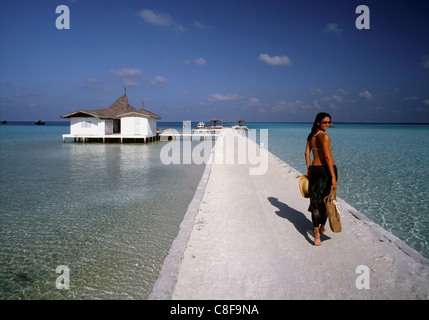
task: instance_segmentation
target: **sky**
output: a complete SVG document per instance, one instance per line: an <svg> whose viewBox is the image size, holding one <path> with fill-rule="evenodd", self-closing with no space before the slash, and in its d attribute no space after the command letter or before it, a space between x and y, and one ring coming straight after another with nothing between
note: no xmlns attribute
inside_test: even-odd
<svg viewBox="0 0 429 320"><path fill-rule="evenodd" d="M380 122L429 123L429 1L415 0L400 1L372 0L151 0L146 1L46 0L42 1L0 0L0 119L12 121L61 121L60 116L79 110L106 108L126 92L130 105L138 109L142 107L161 116L161 121L206 121L215 118L228 122L240 118L250 122L312 122L318 112L329 112L334 122ZM56 10L62 4L68 8L68 20L66 11ZM366 5L367 11L357 10L359 5Z"/></svg>

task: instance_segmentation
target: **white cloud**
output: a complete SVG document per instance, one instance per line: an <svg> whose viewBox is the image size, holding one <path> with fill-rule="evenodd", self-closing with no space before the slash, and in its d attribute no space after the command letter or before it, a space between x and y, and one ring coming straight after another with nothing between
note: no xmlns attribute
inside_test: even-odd
<svg viewBox="0 0 429 320"><path fill-rule="evenodd" d="M155 11L144 9L139 12L138 15L139 16L146 22L152 24L164 27L171 27L176 29L180 31L183 31L187 29L178 24L171 18L170 14L162 12Z"/></svg>
<svg viewBox="0 0 429 320"><path fill-rule="evenodd" d="M322 101L329 102L333 101L334 102L340 103L344 101L344 97L340 95L334 94L335 95L327 96L323 96L319 99Z"/></svg>
<svg viewBox="0 0 429 320"><path fill-rule="evenodd" d="M98 86L99 81L97 79L93 78L89 78L82 84L78 84L78 87L92 89L96 89L100 88Z"/></svg>
<svg viewBox="0 0 429 320"><path fill-rule="evenodd" d="M141 70L133 68L123 68L121 69L111 69L109 72L110 74L115 76L118 77L140 77L144 76L143 72Z"/></svg>
<svg viewBox="0 0 429 320"><path fill-rule="evenodd" d="M338 35L342 33L343 31L343 29L336 23L328 23L324 31L326 33L332 33Z"/></svg>
<svg viewBox="0 0 429 320"><path fill-rule="evenodd" d="M429 105L429 99L425 99L424 102L425 105Z"/></svg>
<svg viewBox="0 0 429 320"><path fill-rule="evenodd" d="M261 54L258 56L258 60L262 61L270 65L277 66L288 66L292 64L292 62L290 58L286 56L274 56L272 57L267 54Z"/></svg>
<svg viewBox="0 0 429 320"><path fill-rule="evenodd" d="M334 95L331 96L331 97L334 101L338 103L343 102L343 97L339 95L334 94Z"/></svg>
<svg viewBox="0 0 429 320"><path fill-rule="evenodd" d="M288 112L293 113L295 114L300 113L304 110L313 108L312 104L308 104L301 100L290 101L286 100L282 99L284 100L277 101L273 103L274 104L269 107L268 107L267 111L275 113L280 112Z"/></svg>
<svg viewBox="0 0 429 320"><path fill-rule="evenodd" d="M252 97L248 99L247 102L250 105L255 105L260 103L260 99L259 99L255 97Z"/></svg>
<svg viewBox="0 0 429 320"><path fill-rule="evenodd" d="M207 60L201 57L199 58L197 58L192 61L197 65L207 65ZM187 59L182 61L183 64L188 65L192 63L193 62Z"/></svg>
<svg viewBox="0 0 429 320"><path fill-rule="evenodd" d="M212 27L204 25L204 24L198 21L194 21L194 26L200 29L211 29Z"/></svg>
<svg viewBox="0 0 429 320"><path fill-rule="evenodd" d="M319 109L323 109L322 108L319 103L319 100L315 100L314 99L313 104L315 108L321 110Z"/></svg>
<svg viewBox="0 0 429 320"><path fill-rule="evenodd" d="M372 100L373 98L372 94L367 90L361 92L360 91L359 96L364 98L368 100Z"/></svg>
<svg viewBox="0 0 429 320"><path fill-rule="evenodd" d="M338 91L340 94L347 95L350 93L341 88L338 88Z"/></svg>
<svg viewBox="0 0 429 320"><path fill-rule="evenodd" d="M169 80L168 80L161 76L156 76L151 80L150 85L156 87L161 87L169 83Z"/></svg>
<svg viewBox="0 0 429 320"><path fill-rule="evenodd" d="M138 15L144 20L149 23L162 26L167 27L174 23L174 22L169 14L160 12L155 12L151 10L141 10Z"/></svg>
<svg viewBox="0 0 429 320"><path fill-rule="evenodd" d="M209 98L207 99L210 101L232 101L237 100L244 99L243 97L237 94L233 94L223 95L217 93L215 94L211 94Z"/></svg>
<svg viewBox="0 0 429 320"><path fill-rule="evenodd" d="M313 102L312 107L317 109L330 108L335 109L339 109L348 104L353 102L349 97L350 93L342 88L338 88L334 90L333 94L329 95L325 95L325 94L321 89L317 88L312 88L308 90L313 96L316 96L316 98Z"/></svg>
<svg viewBox="0 0 429 320"><path fill-rule="evenodd" d="M202 57L198 58L194 60L195 64L200 65L207 65L207 61L203 58Z"/></svg>
<svg viewBox="0 0 429 320"><path fill-rule="evenodd" d="M138 82L137 83L137 79L142 78L144 78L144 75L142 71L138 69L132 68L123 68L121 69L113 69L109 71L110 74L116 77L121 79L126 86L141 86L144 85Z"/></svg>

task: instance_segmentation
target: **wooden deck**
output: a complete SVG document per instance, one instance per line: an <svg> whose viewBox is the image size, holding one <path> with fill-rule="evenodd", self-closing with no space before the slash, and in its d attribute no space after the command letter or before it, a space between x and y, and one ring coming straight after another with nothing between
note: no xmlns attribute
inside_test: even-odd
<svg viewBox="0 0 429 320"><path fill-rule="evenodd" d="M199 130L195 129L192 133L188 132L188 133L179 132L176 130L165 130L157 132L156 136L129 135L125 135L120 133L105 135L63 134L62 137L64 143L73 139L73 142L80 142L84 143L88 142L117 143L124 143L128 142L141 143L147 143L156 141L185 140L200 141L209 139L213 140L221 135L222 129Z"/></svg>
<svg viewBox="0 0 429 320"><path fill-rule="evenodd" d="M63 143L65 143L69 140L73 139L74 142L80 142L84 143L89 142L100 142L104 143L108 142L119 143L129 142L140 143L147 143L156 141L160 139L160 135L158 134L155 136L130 135L126 135L118 133L113 134L105 135L93 135L71 134L62 134Z"/></svg>

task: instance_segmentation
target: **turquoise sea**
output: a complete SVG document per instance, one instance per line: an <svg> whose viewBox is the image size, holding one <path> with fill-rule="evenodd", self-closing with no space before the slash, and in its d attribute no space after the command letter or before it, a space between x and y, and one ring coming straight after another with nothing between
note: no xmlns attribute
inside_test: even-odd
<svg viewBox="0 0 429 320"><path fill-rule="evenodd" d="M337 166L339 178L337 195L372 220L401 239L424 256L429 258L429 186L426 180L429 176L429 168L427 160L429 156L429 125L411 124L336 124L334 128L330 128L327 132L330 136L333 147L333 156ZM306 173L306 167L304 155L306 140L311 128L311 124L289 124L279 123L261 124L248 124L252 128L269 128L269 151L302 173Z"/></svg>
<svg viewBox="0 0 429 320"><path fill-rule="evenodd" d="M204 165L163 165L160 160L160 152L166 141L143 144L62 143L61 134L70 132L68 124L48 123L44 126L36 126L29 123L9 123L0 127L0 299L146 299L151 290L204 170ZM333 154L339 170L338 196L407 243L425 256L429 258L429 188L425 180L429 175L427 160L429 153L429 125L339 124L328 130L333 146ZM304 157L305 141L312 124L272 123L246 123L250 129L269 129L268 150L301 172L306 172ZM55 272L57 266L67 266L70 271L70 288L61 290L56 288L56 281L60 274ZM170 127L181 131L182 122L168 123L160 122L158 128Z"/></svg>

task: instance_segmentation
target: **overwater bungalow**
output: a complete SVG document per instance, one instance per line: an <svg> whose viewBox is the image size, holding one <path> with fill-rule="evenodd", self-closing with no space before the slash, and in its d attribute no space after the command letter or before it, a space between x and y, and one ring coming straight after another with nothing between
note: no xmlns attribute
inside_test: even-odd
<svg viewBox="0 0 429 320"><path fill-rule="evenodd" d="M148 142L157 140L157 120L162 118L161 117L143 108L138 110L129 105L126 93L118 99L110 106L106 108L94 110L80 110L61 116L61 118L70 118L70 134L63 134L63 143L68 138L72 138L76 141L97 141L101 140L102 142L111 141L122 142L130 140L134 142Z"/></svg>

